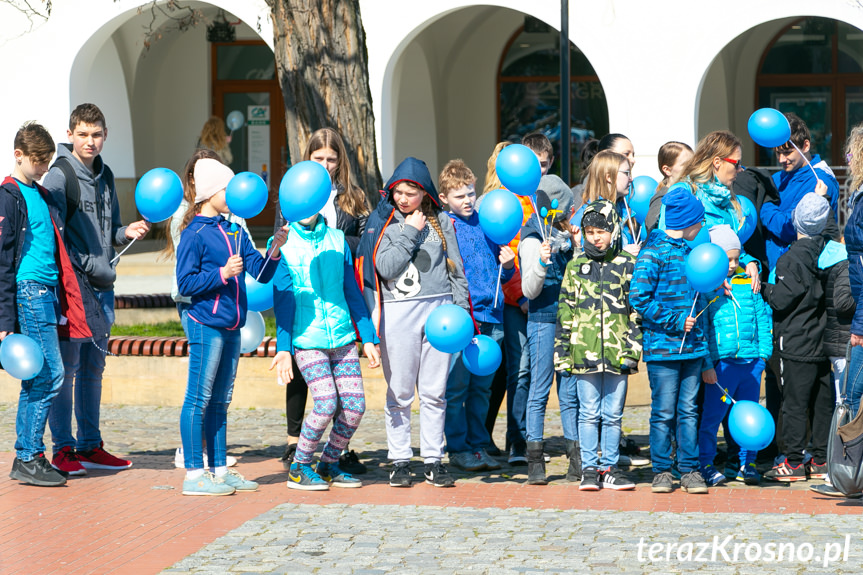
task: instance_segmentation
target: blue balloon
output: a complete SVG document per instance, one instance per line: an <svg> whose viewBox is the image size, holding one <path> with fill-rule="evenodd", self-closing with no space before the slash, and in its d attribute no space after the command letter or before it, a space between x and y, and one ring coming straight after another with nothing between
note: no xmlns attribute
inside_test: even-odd
<svg viewBox="0 0 863 575"><path fill-rule="evenodd" d="M436 349L445 353L456 353L465 349L471 342L474 332L474 325L468 312L455 304L445 304L436 308L429 314L425 326L426 337L431 345Z"/></svg>
<svg viewBox="0 0 863 575"><path fill-rule="evenodd" d="M771 108L763 108L754 112L750 117L748 121L748 130L751 137L758 145L768 148L773 148L782 146L790 140L791 134L790 124L785 116L778 110Z"/></svg>
<svg viewBox="0 0 863 575"><path fill-rule="evenodd" d="M710 244L710 230L707 229L707 226L702 226L701 229L695 237L690 240L682 240L689 244L690 248L694 249L702 244Z"/></svg>
<svg viewBox="0 0 863 575"><path fill-rule="evenodd" d="M281 181L279 191L280 208L285 219L289 222L296 222L310 217L320 212L327 203L332 189L332 183L328 171L318 163L311 161L303 161L296 164L289 169Z"/></svg>
<svg viewBox="0 0 863 575"><path fill-rule="evenodd" d="M741 196L736 196L741 208L743 219L740 223L736 232L742 245L752 236L756 228L758 219L758 214L754 205L748 198Z"/></svg>
<svg viewBox="0 0 863 575"><path fill-rule="evenodd" d="M246 316L246 321L240 332L241 338L241 353L250 353L256 350L262 342L265 335L265 322L261 313L254 311L249 311Z"/></svg>
<svg viewBox="0 0 863 575"><path fill-rule="evenodd" d="M245 282L247 301L247 309L251 311L262 312L271 309L274 304L274 296L272 279L269 283L259 283L250 273L245 273Z"/></svg>
<svg viewBox="0 0 863 575"><path fill-rule="evenodd" d="M655 193L658 185L657 181L648 176L638 176L632 180L632 190L629 196L628 202L630 209L633 213L637 222L643 225L649 209L650 201Z"/></svg>
<svg viewBox="0 0 863 575"><path fill-rule="evenodd" d="M145 220L155 223L169 219L178 208L183 199L183 186L178 174L166 168L154 168L145 173L138 182L135 191L135 200L137 208Z"/></svg>
<svg viewBox="0 0 863 575"><path fill-rule="evenodd" d="M739 444L742 449L750 451L758 451L767 447L771 442L775 434L775 422L767 409L756 402L745 400L735 402L729 413L729 430L733 439Z"/></svg>
<svg viewBox="0 0 863 575"><path fill-rule="evenodd" d="M711 243L705 243L695 247L687 257L685 268L688 281L697 292L704 293L709 293L719 288L726 279L728 274L729 260L725 251L718 245Z"/></svg>
<svg viewBox="0 0 863 575"><path fill-rule="evenodd" d="M32 379L41 372L44 362L44 355L38 344L28 336L13 333L6 336L0 345L0 365L13 377L23 381Z"/></svg>
<svg viewBox="0 0 863 575"><path fill-rule="evenodd" d="M479 209L478 218L482 230L495 244L505 245L514 239L521 229L523 220L523 209L519 200L512 192L504 189L496 189L485 194Z"/></svg>
<svg viewBox="0 0 863 575"><path fill-rule="evenodd" d="M231 179L226 188L226 201L231 212L240 217L247 219L255 217L263 210L269 198L269 193L266 184L259 175L251 172L242 172L237 174Z"/></svg>
<svg viewBox="0 0 863 575"><path fill-rule="evenodd" d="M238 110L234 110L228 114L226 121L227 127L232 131L238 130L243 126L244 122L244 117L242 113Z"/></svg>
<svg viewBox="0 0 863 575"><path fill-rule="evenodd" d="M502 360L502 353L500 347L491 337L484 335L478 335L473 338L471 342L464 350L462 354L463 362L470 373L480 376L485 376L490 375L496 372L500 365Z"/></svg>
<svg viewBox="0 0 863 575"><path fill-rule="evenodd" d="M536 155L531 149L519 143L505 147L499 154L496 160L495 168L497 175L504 187L519 196L530 196L536 192L542 175L540 165Z"/></svg>

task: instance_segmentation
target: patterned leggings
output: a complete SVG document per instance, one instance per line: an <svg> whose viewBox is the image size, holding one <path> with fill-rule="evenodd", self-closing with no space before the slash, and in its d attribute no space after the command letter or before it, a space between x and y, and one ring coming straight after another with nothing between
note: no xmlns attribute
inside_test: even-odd
<svg viewBox="0 0 863 575"><path fill-rule="evenodd" d="M309 464L327 426L333 418L337 406L340 402L343 410L334 422L329 438L320 458L324 462L335 462L358 427L365 410L365 401L361 370L356 345L352 344L330 350L295 350L296 362L307 384L313 400L313 408L303 423L294 461Z"/></svg>

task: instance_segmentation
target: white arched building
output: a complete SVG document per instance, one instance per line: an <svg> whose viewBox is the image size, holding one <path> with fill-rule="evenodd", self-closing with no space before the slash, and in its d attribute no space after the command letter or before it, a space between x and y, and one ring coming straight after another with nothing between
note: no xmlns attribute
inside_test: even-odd
<svg viewBox="0 0 863 575"><path fill-rule="evenodd" d="M772 158L749 141L745 123L753 110L767 105L799 113L811 125L814 149L832 164L842 164L841 147L849 127L863 120L863 6L848 0L727 1L713 5L693 1L570 0L569 26L572 54L572 149L589 137L619 131L632 139L638 158L635 174L658 175L654 155L662 143L674 139L693 144L708 131L729 128L744 139L744 164L770 165ZM24 120L39 120L64 142L68 113L78 102L98 103L108 118L109 138L103 154L128 194L138 176L157 165L179 170L187 158L208 115L268 110L271 124L256 122L254 139L242 128L234 138L235 169L257 170L265 163L273 181L286 169L281 98L272 60L272 26L265 0L220 0L187 3L213 21L222 10L237 32L235 43L209 44L204 25L180 33L162 16L156 15L161 38L145 49L144 28L152 17L145 0L54 0L52 16L27 33L28 21L1 2L0 68L6 81L0 125L0 157L11 158L11 137ZM479 3L456 0L361 0L381 169L384 178L408 154L423 158L434 172L451 158L462 157L482 181L494 143L538 128L559 139L557 108L560 5L556 0L502 0ZM128 218L135 212L131 201L122 202Z"/></svg>

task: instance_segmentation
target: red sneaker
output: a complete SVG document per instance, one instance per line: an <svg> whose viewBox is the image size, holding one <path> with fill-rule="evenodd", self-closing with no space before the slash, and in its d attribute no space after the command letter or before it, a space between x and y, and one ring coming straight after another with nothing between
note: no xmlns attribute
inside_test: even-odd
<svg viewBox="0 0 863 575"><path fill-rule="evenodd" d="M91 450L77 452L77 456L84 468L89 469L96 469L117 470L126 469L132 466L132 462L130 461L118 458L112 455L103 449L103 442L98 447Z"/></svg>
<svg viewBox="0 0 863 575"><path fill-rule="evenodd" d="M78 455L71 446L66 446L54 455L52 459L51 466L58 471L64 472L71 476L82 476L88 473L79 460Z"/></svg>

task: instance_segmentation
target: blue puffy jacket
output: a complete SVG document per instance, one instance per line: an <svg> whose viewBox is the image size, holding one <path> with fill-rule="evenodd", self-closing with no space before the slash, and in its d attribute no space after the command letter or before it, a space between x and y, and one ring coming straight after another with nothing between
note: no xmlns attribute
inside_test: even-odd
<svg viewBox="0 0 863 575"><path fill-rule="evenodd" d="M745 275L742 269L738 268L737 272L730 281L733 298L725 295L724 291L718 291L717 300L708 306L707 313L710 328L709 347L711 360L715 363L721 359L768 360L772 354L773 347L772 330L772 312L760 294L752 293L752 279Z"/></svg>
<svg viewBox="0 0 863 575"><path fill-rule="evenodd" d="M221 274L221 267L225 265L229 257L238 252L242 257L244 269L254 277L259 277L261 283L269 282L277 267L280 257L278 252L265 263L264 258L253 246L241 228L231 231L231 225L223 216L207 217L197 215L183 231L177 253L176 275L179 293L191 298L189 317L202 324L215 328L238 329L244 327L247 308L246 288L243 274L224 280Z"/></svg>
<svg viewBox="0 0 863 575"><path fill-rule="evenodd" d="M677 361L709 357L704 313L699 318L691 331L686 335L682 351L680 349L684 334L685 319L689 316L696 293L689 284L685 271L686 258L691 250L685 240L672 238L663 231L658 229L651 232L645 245L638 255L631 282L630 303L642 317L643 361ZM696 315L707 303L703 295L699 294L695 309Z"/></svg>
<svg viewBox="0 0 863 575"><path fill-rule="evenodd" d="M844 233L849 265L849 277L852 293L856 302L856 309L850 330L852 334L863 336L863 307L860 300L863 288L863 200L863 188L856 191L850 199L851 213L845 227Z"/></svg>

